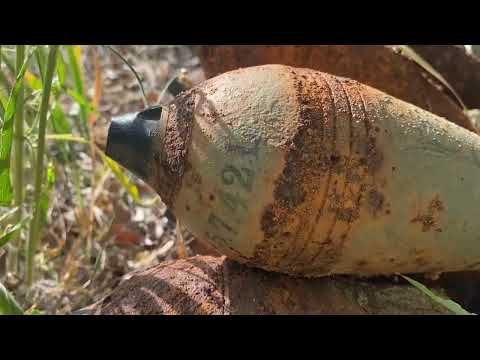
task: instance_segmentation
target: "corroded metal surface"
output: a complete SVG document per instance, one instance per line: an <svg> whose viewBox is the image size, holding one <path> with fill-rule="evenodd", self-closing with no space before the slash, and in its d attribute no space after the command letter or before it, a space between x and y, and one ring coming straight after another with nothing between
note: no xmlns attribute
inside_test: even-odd
<svg viewBox="0 0 480 360"><path fill-rule="evenodd" d="M310 70L278 65L268 65L233 71L209 80L182 96L189 109L183 109L179 103L163 110L160 125L179 135L155 138L158 160L150 153L155 169L146 180L156 189L169 206L195 236L212 244L220 252L238 261L269 270L304 276L322 276L330 274L349 274L370 275L400 273L435 273L480 269L480 226L472 209L480 200L477 183L480 176L480 142L477 135L428 112L355 81ZM175 191L165 187L169 180L160 175L166 160L175 175Z"/></svg>
<svg viewBox="0 0 480 360"><path fill-rule="evenodd" d="M480 56L467 53L463 45L410 45L414 50L434 67L449 83L456 91L467 107L471 109L476 109L480 108Z"/></svg>
<svg viewBox="0 0 480 360"><path fill-rule="evenodd" d="M214 315L221 315L226 313L223 279L223 258L210 258L206 261L190 259L166 262L146 270L132 274L131 278L127 280L118 287L108 296L99 303L90 308L95 314L126 314L130 315L135 314L152 315L156 314L171 315L207 314Z"/></svg>
<svg viewBox="0 0 480 360"><path fill-rule="evenodd" d="M292 315L338 314L372 315L393 314L449 314L446 309L434 303L427 297L411 286L385 283L370 283L344 278L303 279L252 269L222 258L196 256L192 258L168 262L134 274L110 294L107 298L91 307L87 313L123 315L234 315L288 314Z"/></svg>
<svg viewBox="0 0 480 360"><path fill-rule="evenodd" d="M455 101L436 87L437 83L428 77L420 67L408 59L396 53L386 46L374 45L204 45L196 47L196 51L200 57L207 77L212 77L222 73L240 68L269 64L280 64L298 67L303 67L353 79L383 91L393 96L411 103L445 118L472 131L475 131L470 121Z"/></svg>

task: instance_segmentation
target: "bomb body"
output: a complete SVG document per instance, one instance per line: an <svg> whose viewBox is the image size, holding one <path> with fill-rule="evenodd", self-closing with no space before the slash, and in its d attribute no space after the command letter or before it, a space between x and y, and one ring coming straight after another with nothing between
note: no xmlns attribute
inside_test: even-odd
<svg viewBox="0 0 480 360"><path fill-rule="evenodd" d="M110 130L107 151L110 156L135 172L154 188L185 226L196 236L212 244L221 252L238 261L268 270L303 276L322 276L330 274L351 274L370 275L400 273L475 270L480 268L480 227L474 209L480 198L477 182L480 174L479 143L478 136L437 116L355 81L310 70L278 65L267 65L232 71L209 80L178 96L171 106L129 120L113 122Z"/></svg>

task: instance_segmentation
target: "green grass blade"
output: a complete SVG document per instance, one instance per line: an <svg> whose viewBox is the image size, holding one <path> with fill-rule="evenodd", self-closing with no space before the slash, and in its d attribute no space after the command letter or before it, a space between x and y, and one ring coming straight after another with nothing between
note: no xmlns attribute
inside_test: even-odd
<svg viewBox="0 0 480 360"><path fill-rule="evenodd" d="M52 108L51 113L51 120L53 129L56 134L72 133L71 132L71 128L70 124L67 120L63 110L59 103L55 102Z"/></svg>
<svg viewBox="0 0 480 360"><path fill-rule="evenodd" d="M61 87L65 87L65 64L63 58L62 52L60 51L59 51L57 57L58 55L57 62L57 67L56 67L58 79L59 79L59 83Z"/></svg>
<svg viewBox="0 0 480 360"><path fill-rule="evenodd" d="M77 58L77 54L75 52L75 47L71 45L67 45L67 53L69 60L69 69L71 72L73 78L74 86L77 92L83 94L84 91L83 86L83 82L79 63L80 59Z"/></svg>
<svg viewBox="0 0 480 360"><path fill-rule="evenodd" d="M462 308L459 304L451 300L444 299L440 297L426 287L422 284L406 276L400 274L398 275L402 277L406 280L412 285L418 289L434 301L445 307L455 314L458 315L477 315L472 313L471 313Z"/></svg>
<svg viewBox="0 0 480 360"><path fill-rule="evenodd" d="M10 206L13 196L12 186L10 176L10 160L13 135L13 121L17 105L17 98L19 93L23 86L24 76L33 51L30 51L17 76L5 110L2 127L0 135L0 206Z"/></svg>
<svg viewBox="0 0 480 360"><path fill-rule="evenodd" d="M25 80L28 86L33 90L41 90L43 89L43 85L41 80L32 73L30 72L26 72L25 76Z"/></svg>
<svg viewBox="0 0 480 360"><path fill-rule="evenodd" d="M80 108L80 120L76 117L74 118L76 127L82 136L86 137L84 135L89 133L86 129L85 122L83 119L83 114L87 111L92 112L96 112L92 104L81 94L73 90L64 88L64 91L75 101L79 104Z"/></svg>
<svg viewBox="0 0 480 360"><path fill-rule="evenodd" d="M94 108L92 104L80 93L76 91L70 89L66 89L66 93L74 100L83 108L87 109L90 111L94 111Z"/></svg>
<svg viewBox="0 0 480 360"><path fill-rule="evenodd" d="M148 98L147 98L143 85L143 83L140 77L137 72L134 68L117 50L111 46L107 45L103 45L105 47L111 51L121 59L133 73L137 81L138 82L143 96L144 106L147 107L149 106Z"/></svg>
<svg viewBox="0 0 480 360"><path fill-rule="evenodd" d="M74 142L85 144L89 144L89 141L84 138L76 136L73 135L68 133L69 134L50 134L46 135L46 139L49 140L63 141Z"/></svg>
<svg viewBox="0 0 480 360"><path fill-rule="evenodd" d="M44 81L45 73L46 55L44 47L40 46L39 46L37 51L35 55L36 55L37 66L38 66L40 74L41 82L43 82Z"/></svg>
<svg viewBox="0 0 480 360"><path fill-rule="evenodd" d="M80 59L78 59L78 55L76 53L76 48L71 45L67 45L67 54L69 61L69 65L68 67L73 79L74 87L75 91L79 96L74 100L85 98L83 82L80 67ZM88 138L88 129L87 125L88 113L88 108L86 107L86 103L83 101L79 102L80 108L81 126L79 130L82 136Z"/></svg>
<svg viewBox="0 0 480 360"><path fill-rule="evenodd" d="M39 310L34 308L34 309L29 310L25 311L24 315L44 315L44 312L43 312Z"/></svg>
<svg viewBox="0 0 480 360"><path fill-rule="evenodd" d="M34 180L34 211L30 229L27 255L26 278L26 283L30 286L33 280L33 261L39 236L39 229L41 217L41 207L40 200L42 191L43 169L43 163L45 147L46 123L54 70L55 71L58 45L51 45L49 51L43 91L39 114L39 125Z"/></svg>
<svg viewBox="0 0 480 360"><path fill-rule="evenodd" d="M40 215L40 219L39 232L44 227L47 222L47 216L50 200L50 194L54 187L56 177L54 168L53 163L49 163L47 168L46 177L46 184L43 188L40 196L39 207Z"/></svg>
<svg viewBox="0 0 480 360"><path fill-rule="evenodd" d="M178 74L174 76L166 83L159 96L158 99L157 103L160 104L160 103L167 91L171 84L177 79L178 79L179 75L180 74Z"/></svg>
<svg viewBox="0 0 480 360"><path fill-rule="evenodd" d="M7 228L7 229L4 233L0 235L0 248L7 244L9 242L17 236L19 235L20 231L28 221L31 217L26 217L23 219L18 223L11 227Z"/></svg>
<svg viewBox="0 0 480 360"><path fill-rule="evenodd" d="M142 200L139 194L138 188L131 182L129 178L124 172L118 163L109 157L104 153L98 149L98 151L104 163L112 172L116 178L125 189L132 198L136 204L145 207L150 207L154 205L159 199L159 197L155 197L147 201Z"/></svg>
<svg viewBox="0 0 480 360"><path fill-rule="evenodd" d="M10 206L13 198L13 190L10 177L10 165L9 167L10 159L9 153L7 158L0 160L0 205L3 206Z"/></svg>
<svg viewBox="0 0 480 360"><path fill-rule="evenodd" d="M24 108L25 92L22 80L22 85L18 93L16 103L16 110L14 122L13 141L14 157L12 166L14 205L20 208L16 214L15 222L19 222L23 219L24 169L24 159L23 155L24 149L24 117L25 113ZM8 270L12 273L18 272L18 252L22 245L19 231L13 234L11 240L12 248L8 255L7 260ZM16 45L16 69L17 73L20 71L24 61L25 51L27 47L24 45Z"/></svg>
<svg viewBox="0 0 480 360"><path fill-rule="evenodd" d="M33 53L32 50L27 57L22 67L19 72L15 81L14 87L10 95L5 112L5 123L12 119L15 113L16 107L16 102L18 93L22 87L25 74L28 67L28 64Z"/></svg>
<svg viewBox="0 0 480 360"><path fill-rule="evenodd" d="M15 299L8 291L1 282L0 285L0 315L22 315L25 313L24 312Z"/></svg>
<svg viewBox="0 0 480 360"><path fill-rule="evenodd" d="M0 123L0 127L3 127L3 120L5 111L4 102L3 94L0 91Z"/></svg>
<svg viewBox="0 0 480 360"><path fill-rule="evenodd" d="M132 183L128 177L122 170L119 164L105 154L101 151L99 151L101 157L106 166L108 166L118 180L135 202L141 203L139 192L136 186Z"/></svg>
<svg viewBox="0 0 480 360"><path fill-rule="evenodd" d="M81 105L85 105L91 107L90 103L81 95L77 93L72 90L67 89L66 82L66 67L62 52L60 50L57 55L57 59L56 72L58 79L58 88L57 95L61 91L65 92ZM62 123L61 126L62 130L55 130L56 132L61 133L71 132L72 130L69 123L66 120L63 111L60 107L57 107L55 117L54 115L53 121L58 120ZM83 127L77 116L74 118L75 127L81 132ZM57 123L53 125L60 125L57 121ZM72 93L68 94L69 90ZM54 87L55 92L56 87ZM56 98L58 101L58 96Z"/></svg>

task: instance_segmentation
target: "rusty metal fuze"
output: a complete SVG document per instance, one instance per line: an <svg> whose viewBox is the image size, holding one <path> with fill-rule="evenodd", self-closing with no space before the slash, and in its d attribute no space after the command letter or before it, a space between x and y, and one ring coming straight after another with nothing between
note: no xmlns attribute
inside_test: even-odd
<svg viewBox="0 0 480 360"><path fill-rule="evenodd" d="M280 65L265 65L227 72L178 95L171 106L140 111L135 117L113 119L108 138L107 154L148 183L189 230L197 237L210 243L220 252L239 262L267 270L302 276L323 276L331 274L357 274L366 276L399 273L437 273L480 269L480 226L474 210L480 199L478 180L480 176L480 141L477 135L433 114L358 82L316 71Z"/></svg>

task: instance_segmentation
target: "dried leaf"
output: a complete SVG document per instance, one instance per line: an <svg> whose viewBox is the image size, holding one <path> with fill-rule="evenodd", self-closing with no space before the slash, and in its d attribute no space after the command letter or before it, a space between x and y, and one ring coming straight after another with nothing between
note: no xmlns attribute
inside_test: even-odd
<svg viewBox="0 0 480 360"><path fill-rule="evenodd" d="M94 90L93 94L92 105L94 109L98 109L100 102L100 101L102 94L102 78L101 69L98 57L96 53L95 54L95 71ZM96 120L99 114L95 113L90 113L89 118L89 123L91 127Z"/></svg>
<svg viewBox="0 0 480 360"><path fill-rule="evenodd" d="M15 207L9 210L5 213L0 216L0 225L9 217L16 213L17 212L19 208L17 207Z"/></svg>
<svg viewBox="0 0 480 360"><path fill-rule="evenodd" d="M116 162L101 151L99 151L101 157L104 162L110 169L121 184L127 191L134 201L141 204L141 200L139 194L138 188L132 183L128 177L122 170L120 166Z"/></svg>
<svg viewBox="0 0 480 360"><path fill-rule="evenodd" d="M143 240L144 236L138 232L132 230L124 224L112 224L112 233L114 236L114 242L118 245L128 246L137 245L141 244L142 240Z"/></svg>
<svg viewBox="0 0 480 360"><path fill-rule="evenodd" d="M176 227L176 232L177 244L178 250L177 248L179 258L186 258L187 256L186 249L183 237L179 220L177 218Z"/></svg>

